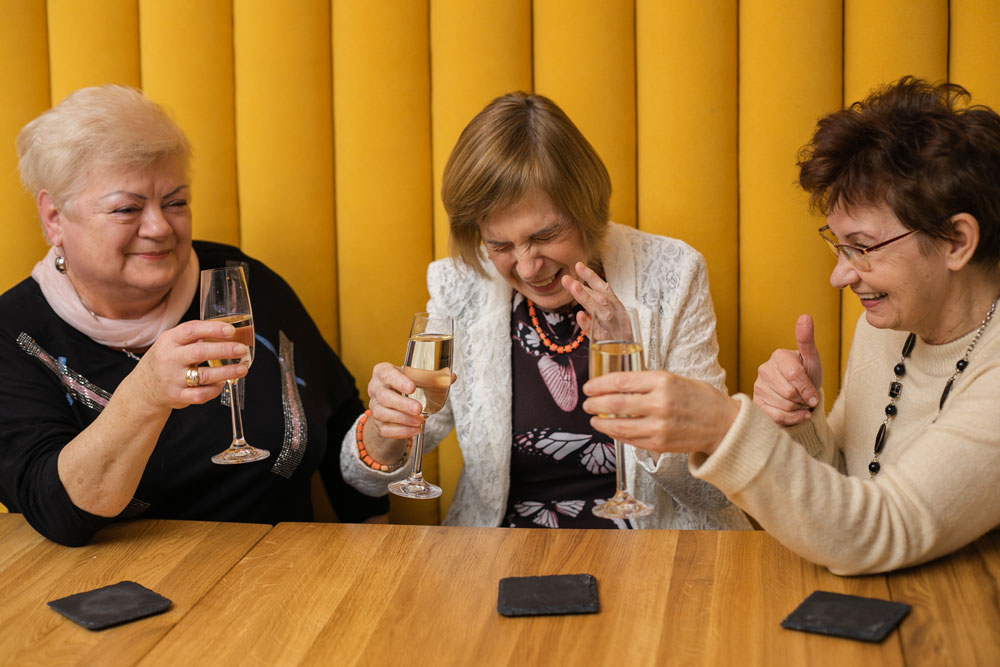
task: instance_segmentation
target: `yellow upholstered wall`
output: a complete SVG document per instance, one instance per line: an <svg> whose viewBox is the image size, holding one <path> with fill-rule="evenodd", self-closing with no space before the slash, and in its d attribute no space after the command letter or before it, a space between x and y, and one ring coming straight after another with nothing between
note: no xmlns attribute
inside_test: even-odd
<svg viewBox="0 0 1000 667"><path fill-rule="evenodd" d="M828 400L832 400L859 307L850 293L842 297L827 284L832 262L814 234L819 220L795 185L796 152L808 140L817 117L865 95L872 86L909 74L963 83L978 101L1000 106L1000 82L993 71L1000 56L1000 6L993 0L612 0L36 0L5 0L0 25L0 207L6 231L0 244L0 290L22 279L45 250L31 199L18 184L13 138L24 123L77 87L109 82L139 86L174 114L191 138L195 150L192 178L196 236L240 245L288 278L364 390L374 362L400 362L410 315L425 306L424 266L447 255L447 221L438 196L443 165L463 125L493 97L518 88L548 94L567 110L607 163L613 180L612 219L686 240L706 256L719 325L720 356L732 391L750 391L758 367L775 347L793 345L793 321L803 311L815 316ZM424 466L446 486L443 502L394 504L394 520L435 521L445 509L462 464L453 437Z"/></svg>

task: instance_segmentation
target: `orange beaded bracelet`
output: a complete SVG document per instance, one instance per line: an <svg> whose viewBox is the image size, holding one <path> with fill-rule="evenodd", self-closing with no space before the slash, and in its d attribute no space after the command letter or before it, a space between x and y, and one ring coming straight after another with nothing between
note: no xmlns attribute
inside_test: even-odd
<svg viewBox="0 0 1000 667"><path fill-rule="evenodd" d="M359 458L365 465L374 470L386 473L395 471L402 467L408 459L412 443L412 438L407 440L406 450L400 460L393 464L385 464L377 462L367 451L364 443L363 436L364 427L371 413L371 409L367 409L359 420L356 430L356 440Z"/></svg>

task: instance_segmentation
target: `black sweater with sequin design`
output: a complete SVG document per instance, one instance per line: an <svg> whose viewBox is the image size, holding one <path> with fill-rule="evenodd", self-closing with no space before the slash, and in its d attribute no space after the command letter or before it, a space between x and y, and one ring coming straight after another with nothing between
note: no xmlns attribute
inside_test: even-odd
<svg viewBox="0 0 1000 667"><path fill-rule="evenodd" d="M343 521L359 521L388 511L387 498L368 498L343 482L339 465L339 443L363 408L353 378L326 342L290 286L270 269L229 246L201 241L193 243L202 269L242 263L247 269L256 335L256 355L245 382L243 421L248 442L271 451L269 459L237 466L212 464L209 457L223 450L232 439L230 409L219 399L173 411L161 432L130 505L115 519L93 515L73 505L57 474L57 458L62 448L95 420L107 399L138 361L83 335L57 316L45 300L37 283L29 277L0 296L0 500L10 511L21 512L34 528L53 541L70 546L85 545L96 531L111 522L136 517L266 523L311 520L310 478L318 469L337 515ZM199 318L197 293L182 321Z"/></svg>

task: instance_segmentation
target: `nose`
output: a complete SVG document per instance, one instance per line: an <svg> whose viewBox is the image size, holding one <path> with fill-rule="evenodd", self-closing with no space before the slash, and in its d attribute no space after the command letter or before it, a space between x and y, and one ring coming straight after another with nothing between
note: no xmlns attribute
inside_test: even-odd
<svg viewBox="0 0 1000 667"><path fill-rule="evenodd" d="M172 228L165 216L163 211L160 206L150 204L146 206L141 219L138 234L144 237L158 239L166 238L171 232Z"/></svg>
<svg viewBox="0 0 1000 667"><path fill-rule="evenodd" d="M535 277L541 269L543 264L543 260L531 246L527 246L518 251L516 262L516 270L518 275L521 279L529 281Z"/></svg>
<svg viewBox="0 0 1000 667"><path fill-rule="evenodd" d="M830 283L834 288L839 289L846 287L857 282L860 278L858 271L846 257L843 253L838 253L836 264L830 275Z"/></svg>

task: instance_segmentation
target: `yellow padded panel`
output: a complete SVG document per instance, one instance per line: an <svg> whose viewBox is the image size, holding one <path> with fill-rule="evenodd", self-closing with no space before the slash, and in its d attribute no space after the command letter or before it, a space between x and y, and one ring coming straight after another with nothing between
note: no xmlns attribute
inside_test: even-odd
<svg viewBox="0 0 1000 667"><path fill-rule="evenodd" d="M448 222L440 197L442 173L449 155L462 129L489 101L503 94L517 90L532 91L531 0L487 0L471 3L466 0L435 0L430 6L431 62L431 78L434 83L431 95L431 109L434 188L434 257L439 258L448 256Z"/></svg>
<svg viewBox="0 0 1000 667"><path fill-rule="evenodd" d="M740 74L739 165L740 173L740 390L751 394L758 367L778 347L795 347L794 324L799 313L811 313L816 322L817 340L825 372L824 386L830 402L837 393L839 310L837 292L829 287L830 256L815 234L823 219L808 214L806 195L796 186L796 154L812 133L817 117L841 107L841 8L839 0L778 0L770 3L740 3Z"/></svg>
<svg viewBox="0 0 1000 667"><path fill-rule="evenodd" d="M195 237L236 245L240 243L236 179L232 6L230 0L140 0L140 26L142 79L145 93L166 107L189 137L194 153L191 173Z"/></svg>
<svg viewBox="0 0 1000 667"><path fill-rule="evenodd" d="M1000 4L994 0L950 0L950 38L949 79L966 87L973 94L973 101L1000 110L1000 79L995 70L1000 57Z"/></svg>
<svg viewBox="0 0 1000 667"><path fill-rule="evenodd" d="M638 153L638 217L640 229L686 240L706 257L717 318L721 365L726 369L729 391L737 391L738 299L739 260L738 255L737 98L737 0L709 3L664 3L657 0L636 1L636 46Z"/></svg>
<svg viewBox="0 0 1000 667"><path fill-rule="evenodd" d="M291 284L328 341L337 346L336 268L335 262L331 78L329 3L321 0L301 0L291 12L285 3L272 0L245 0L234 5L234 30L237 169L240 203L242 247L249 254L263 260Z"/></svg>
<svg viewBox="0 0 1000 667"><path fill-rule="evenodd" d="M844 19L844 104L848 105L867 96L872 89L909 74L935 81L945 81L948 75L948 0L845 0ZM851 291L846 288L841 295L841 373L845 368L857 321L864 309Z"/></svg>
<svg viewBox="0 0 1000 667"><path fill-rule="evenodd" d="M431 126L434 184L434 257L440 258L448 255L448 221L440 198L441 178L446 161L462 129L489 101L500 95L516 90L532 91L531 26L531 0L487 0L471 3L466 0L435 0L430 7L431 61ZM443 492L440 503L442 519L450 503L463 463L457 440L453 434L438 446L439 477Z"/></svg>
<svg viewBox="0 0 1000 667"><path fill-rule="evenodd" d="M0 217L4 222L3 240L0 244L0 292L5 291L28 276L35 263L44 255L46 247L33 200L20 183L17 167L15 136L25 124L49 107L48 60L45 6L39 2L12 3L6 8L5 20L0 21L0 99L5 101L0 107Z"/></svg>
<svg viewBox="0 0 1000 667"><path fill-rule="evenodd" d="M382 360L401 365L412 314L426 308L425 270L433 255L429 45L427 1L371 3L366 0L340 0L333 5L333 77L335 108L337 219L341 316L341 355L364 391L374 364ZM439 502L402 503L393 499L393 519L408 522L437 523ZM424 468L427 478L436 479L436 455L426 458Z"/></svg>
<svg viewBox="0 0 1000 667"><path fill-rule="evenodd" d="M611 2L604 0L534 0L534 75L535 91L548 96L561 106L593 145L607 166L612 180L611 218L616 222L636 226L636 168L634 3L630 0Z"/></svg>
<svg viewBox="0 0 1000 667"><path fill-rule="evenodd" d="M140 87L138 12L138 0L47 0L49 34L51 99L55 105L72 91L82 87L111 83Z"/></svg>

